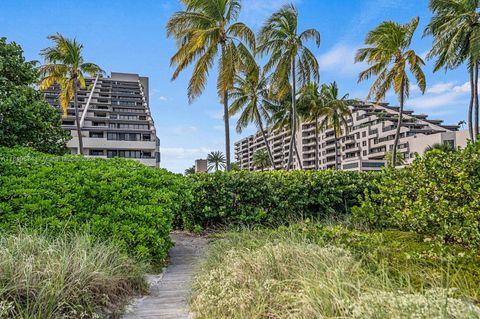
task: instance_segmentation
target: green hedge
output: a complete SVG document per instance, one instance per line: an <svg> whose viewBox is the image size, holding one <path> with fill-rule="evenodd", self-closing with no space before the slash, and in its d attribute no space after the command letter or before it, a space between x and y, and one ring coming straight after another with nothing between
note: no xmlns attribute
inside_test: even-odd
<svg viewBox="0 0 480 319"><path fill-rule="evenodd" d="M192 229L196 226L205 227L230 224L254 224L273 225L284 224L304 218L318 218L338 217L345 214L349 214L352 206L358 205L358 197L367 189L371 189L376 173L367 173L327 171L300 171L286 172L282 171L257 173L241 171L239 172L219 172L212 174L199 174L189 175L192 189L193 201L177 218L175 226Z"/></svg>
<svg viewBox="0 0 480 319"><path fill-rule="evenodd" d="M58 232L68 229L78 229L87 230L96 237L117 243L133 256L144 259L163 260L171 246L169 235L174 217L184 205L182 201L190 199L189 191L183 178L163 170L149 168L132 160L116 159L109 160L99 159L86 159L76 156L55 157L25 149L14 149L0 148L0 231L13 231L19 226L45 229L54 232Z"/></svg>
<svg viewBox="0 0 480 319"><path fill-rule="evenodd" d="M354 216L359 220L367 223L376 228L395 228L417 232L434 236L443 236L444 240L480 247L480 142L468 145L464 150L453 152L443 152L439 150L430 151L423 157L418 157L411 166L403 170L387 170L376 183L379 192L367 192L364 201L360 207L354 209Z"/></svg>

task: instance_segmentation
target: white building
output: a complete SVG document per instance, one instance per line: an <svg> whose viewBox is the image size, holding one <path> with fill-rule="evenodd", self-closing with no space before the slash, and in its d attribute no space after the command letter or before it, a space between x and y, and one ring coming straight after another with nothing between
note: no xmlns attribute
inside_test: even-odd
<svg viewBox="0 0 480 319"><path fill-rule="evenodd" d="M379 170L386 165L385 154L393 149L398 117L398 107L392 107L385 103L378 104L360 103L350 106L353 115L347 131L343 130L342 135L338 137L337 155L335 153L335 138L333 129L320 129L318 141L315 137L315 123L302 123L295 135L299 153L294 153L293 169L300 169L300 162L303 169L316 169L315 151L318 147L318 165L319 169L335 168L336 160L338 155L339 169L364 171L373 170ZM427 147L437 143L448 143L455 147L465 147L467 143L468 131L459 132L457 125L443 125L441 120L430 120L427 115L417 115L410 111L405 111L401 126L398 150L402 155L406 164L410 164L414 159L416 154L422 155ZM254 134L235 143L235 159L242 169L255 170L252 161L253 154L258 150L266 147L261 132ZM287 131L269 131L267 133L267 138L277 168L286 168L288 162L290 135Z"/></svg>
<svg viewBox="0 0 480 319"><path fill-rule="evenodd" d="M119 157L134 159L148 166L158 167L160 161L159 144L153 119L150 112L149 103L149 83L148 78L133 74L112 72L110 77L103 77L86 79L86 88L78 92L79 107L79 115L83 141L84 155L88 156L108 158ZM72 102L68 109L68 114L63 119L62 126L72 134L72 139L66 144L73 154L78 154L78 138L75 119L75 114ZM59 86L55 85L45 92L47 100L55 107L59 107ZM88 110L84 112L88 104Z"/></svg>

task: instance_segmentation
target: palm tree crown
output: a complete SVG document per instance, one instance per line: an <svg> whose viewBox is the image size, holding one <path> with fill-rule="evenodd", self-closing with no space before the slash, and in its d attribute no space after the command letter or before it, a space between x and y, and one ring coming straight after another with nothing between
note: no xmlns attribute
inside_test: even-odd
<svg viewBox="0 0 480 319"><path fill-rule="evenodd" d="M319 168L319 149L320 145L319 132L320 128L319 125L319 121L321 117L324 110L324 100L319 87L318 83L309 83L300 90L300 95L298 101L298 106L299 112L302 116L304 120L315 123L315 169L318 170Z"/></svg>
<svg viewBox="0 0 480 319"><path fill-rule="evenodd" d="M56 83L60 85L60 93L59 97L61 106L66 117L68 106L73 99L74 104L77 132L79 143L79 154L83 154L83 142L79 118L77 92L79 88L85 88L85 73L93 77L103 72L99 66L93 63L89 63L85 62L82 54L83 46L74 39L68 39L58 33L47 37L54 42L54 46L44 49L41 53L45 60L46 64L41 66L40 69L42 76L39 86L41 90L47 89Z"/></svg>
<svg viewBox="0 0 480 319"><path fill-rule="evenodd" d="M454 69L468 61L468 66L470 78L471 95L468 116L470 139L474 140L480 132L479 123L478 73L480 54L480 13L478 10L480 5L478 0L430 0L429 6L433 15L428 25L425 30L425 35L433 35L433 43L432 48L426 57L430 59L436 57L434 72L442 68L449 69ZM475 124L473 124L473 108L475 111Z"/></svg>
<svg viewBox="0 0 480 319"><path fill-rule="evenodd" d="M323 102L323 106L321 112L323 118L320 124L321 127L329 128L333 128L335 139L335 151L336 169L339 169L338 147L338 139L342 134L342 126L346 130L348 127L348 121L352 118L352 113L349 107L355 101L348 99L348 93L339 98L339 91L336 82L334 82L328 85L324 84L322 87L321 91Z"/></svg>
<svg viewBox="0 0 480 319"><path fill-rule="evenodd" d="M188 85L188 96L190 102L201 95L206 85L208 76L215 63L218 62L217 91L224 105L224 117L227 170L230 165L230 142L228 114L228 91L233 87L234 77L241 61L248 59L249 51L242 41L255 50L255 35L245 24L236 21L241 8L240 0L181 0L185 6L185 11L176 12L167 23L167 36L176 38L178 50L171 59L171 65L175 67L172 80L176 79L183 70L190 65L194 65L193 73Z"/></svg>
<svg viewBox="0 0 480 319"><path fill-rule="evenodd" d="M207 159L207 167L208 171L217 171L221 169L225 169L226 167L226 161L225 157L223 153L219 151L215 151L208 154Z"/></svg>
<svg viewBox="0 0 480 319"><path fill-rule="evenodd" d="M260 30L258 38L259 45L257 50L262 54L270 54L269 59L265 66L265 71L269 72L273 70L271 77L271 85L278 94L280 100L292 91L292 101L291 105L292 119L292 136L289 151L289 157L287 169L291 168L293 157L293 149L295 145L296 123L296 91L297 79L300 86L310 82L313 79L318 81L319 77L319 66L314 54L304 45L305 41L313 39L318 48L320 45L320 33L315 29L308 29L299 34L298 31L298 10L292 5L285 5L271 16Z"/></svg>
<svg viewBox="0 0 480 319"><path fill-rule="evenodd" d="M247 127L250 123L254 123L263 136L267 151L274 169L276 168L273 159L272 153L270 148L268 142L264 126L264 122L269 120L270 116L268 111L271 107L272 103L269 99L268 80L255 62L247 71L242 74L236 74L234 86L229 95L233 100L228 114L233 115L241 112L236 128L237 132L241 133L243 128Z"/></svg>
<svg viewBox="0 0 480 319"><path fill-rule="evenodd" d="M367 69L359 74L359 82L367 80L372 76L377 76L368 94L367 99L374 98L377 102L383 100L388 90L392 88L398 97L400 102L399 116L395 140L393 148L393 166L395 166L396 160L396 156L403 114L404 100L409 97L409 91L410 81L407 72L407 66L415 78L416 82L422 93L425 91L426 85L425 76L422 69L424 62L413 50L409 48L415 31L419 22L418 16L408 23L403 25L390 21L385 21L373 30L369 32L364 43L369 47L359 49L355 58L356 62L366 62L371 66Z"/></svg>
<svg viewBox="0 0 480 319"><path fill-rule="evenodd" d="M254 153L252 158L252 162L254 166L259 168L263 171L267 167L271 166L271 161L269 155L265 149L259 149Z"/></svg>

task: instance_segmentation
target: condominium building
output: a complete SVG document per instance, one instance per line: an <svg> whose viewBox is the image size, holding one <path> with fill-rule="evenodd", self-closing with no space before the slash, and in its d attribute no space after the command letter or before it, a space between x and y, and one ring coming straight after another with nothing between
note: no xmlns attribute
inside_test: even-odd
<svg viewBox="0 0 480 319"><path fill-rule="evenodd" d="M149 106L149 82L147 77L142 77L137 74L112 72L109 77L86 78L86 88L78 91L79 118L83 140L84 155L88 156L108 158L119 157L134 159L148 166L158 167L160 161L159 144L154 123ZM68 142L67 146L73 154L79 154L79 148L73 101L68 109L68 114L63 119L62 127L72 133L72 139ZM44 93L47 99L54 107L59 107L59 93L60 89L58 85L54 85Z"/></svg>
<svg viewBox="0 0 480 319"><path fill-rule="evenodd" d="M348 122L348 128L342 130L342 134L338 138L336 148L334 129L319 129L317 141L315 134L315 123L307 122L302 123L295 135L298 152L294 152L293 169L324 169L335 168L337 160L340 169L362 171L379 170L387 164L385 159L387 152L392 151L396 132L399 108L390 106L386 103L375 104L358 102L350 107L353 116ZM463 147L467 145L468 131L458 131L459 127L455 125L444 125L441 120L430 120L427 115L419 114L406 110L401 125L398 150L407 166L413 161L417 154L422 155L427 147L437 143L447 143L455 147ZM241 169L256 170L252 162L253 155L257 150L266 148L262 134L258 132L235 143L235 158ZM285 130L275 131L267 130L267 140L273 156L276 167L286 169L290 150L289 145L291 134ZM318 147L318 164L314 153Z"/></svg>

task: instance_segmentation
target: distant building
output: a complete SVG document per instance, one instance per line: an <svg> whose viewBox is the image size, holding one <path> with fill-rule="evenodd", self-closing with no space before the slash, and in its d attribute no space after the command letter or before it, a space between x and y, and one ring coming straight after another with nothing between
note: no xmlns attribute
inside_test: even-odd
<svg viewBox="0 0 480 319"><path fill-rule="evenodd" d="M203 172L207 172L208 170L207 164L207 160L203 159L199 159L195 161L195 172L198 173Z"/></svg>
<svg viewBox="0 0 480 319"><path fill-rule="evenodd" d="M362 171L379 170L386 165L385 156L387 152L392 151L396 132L399 108L390 106L386 103L377 104L359 103L351 106L353 117L349 121L348 129L338 139L338 148L337 153L339 164L339 169ZM410 111L405 111L401 127L398 149L407 165L413 162L416 154L422 155L427 147L437 143L447 143L455 147L465 147L467 143L468 131L458 131L458 125L443 125L441 120L430 120L427 115L418 115ZM318 165L320 169L335 168L335 139L333 129L320 129L318 142L315 137L315 124L310 122L303 122L300 126L295 136L298 150L298 155L294 152L293 168L298 170L301 162L303 169L311 170L315 168L315 150L318 145L319 158ZM253 154L259 149L266 148L261 131L235 143L235 158L241 169L255 170L252 161ZM289 155L289 143L292 135L285 130L275 131L267 130L267 139L277 168L286 169Z"/></svg>
<svg viewBox="0 0 480 319"><path fill-rule="evenodd" d="M87 156L108 158L119 157L134 159L148 166L158 167L160 162L159 141L156 135L156 130L149 106L149 82L147 77L142 77L137 74L133 74L112 72L110 77L86 78L86 88L78 92L80 123L83 137L84 153ZM63 118L62 128L71 131L72 137L67 146L73 154L78 154L78 137L76 127L74 108L72 102L68 109L68 116ZM44 93L47 99L54 107L59 107L59 101L58 97L60 90L59 85L54 85ZM84 112L88 104L88 110Z"/></svg>

